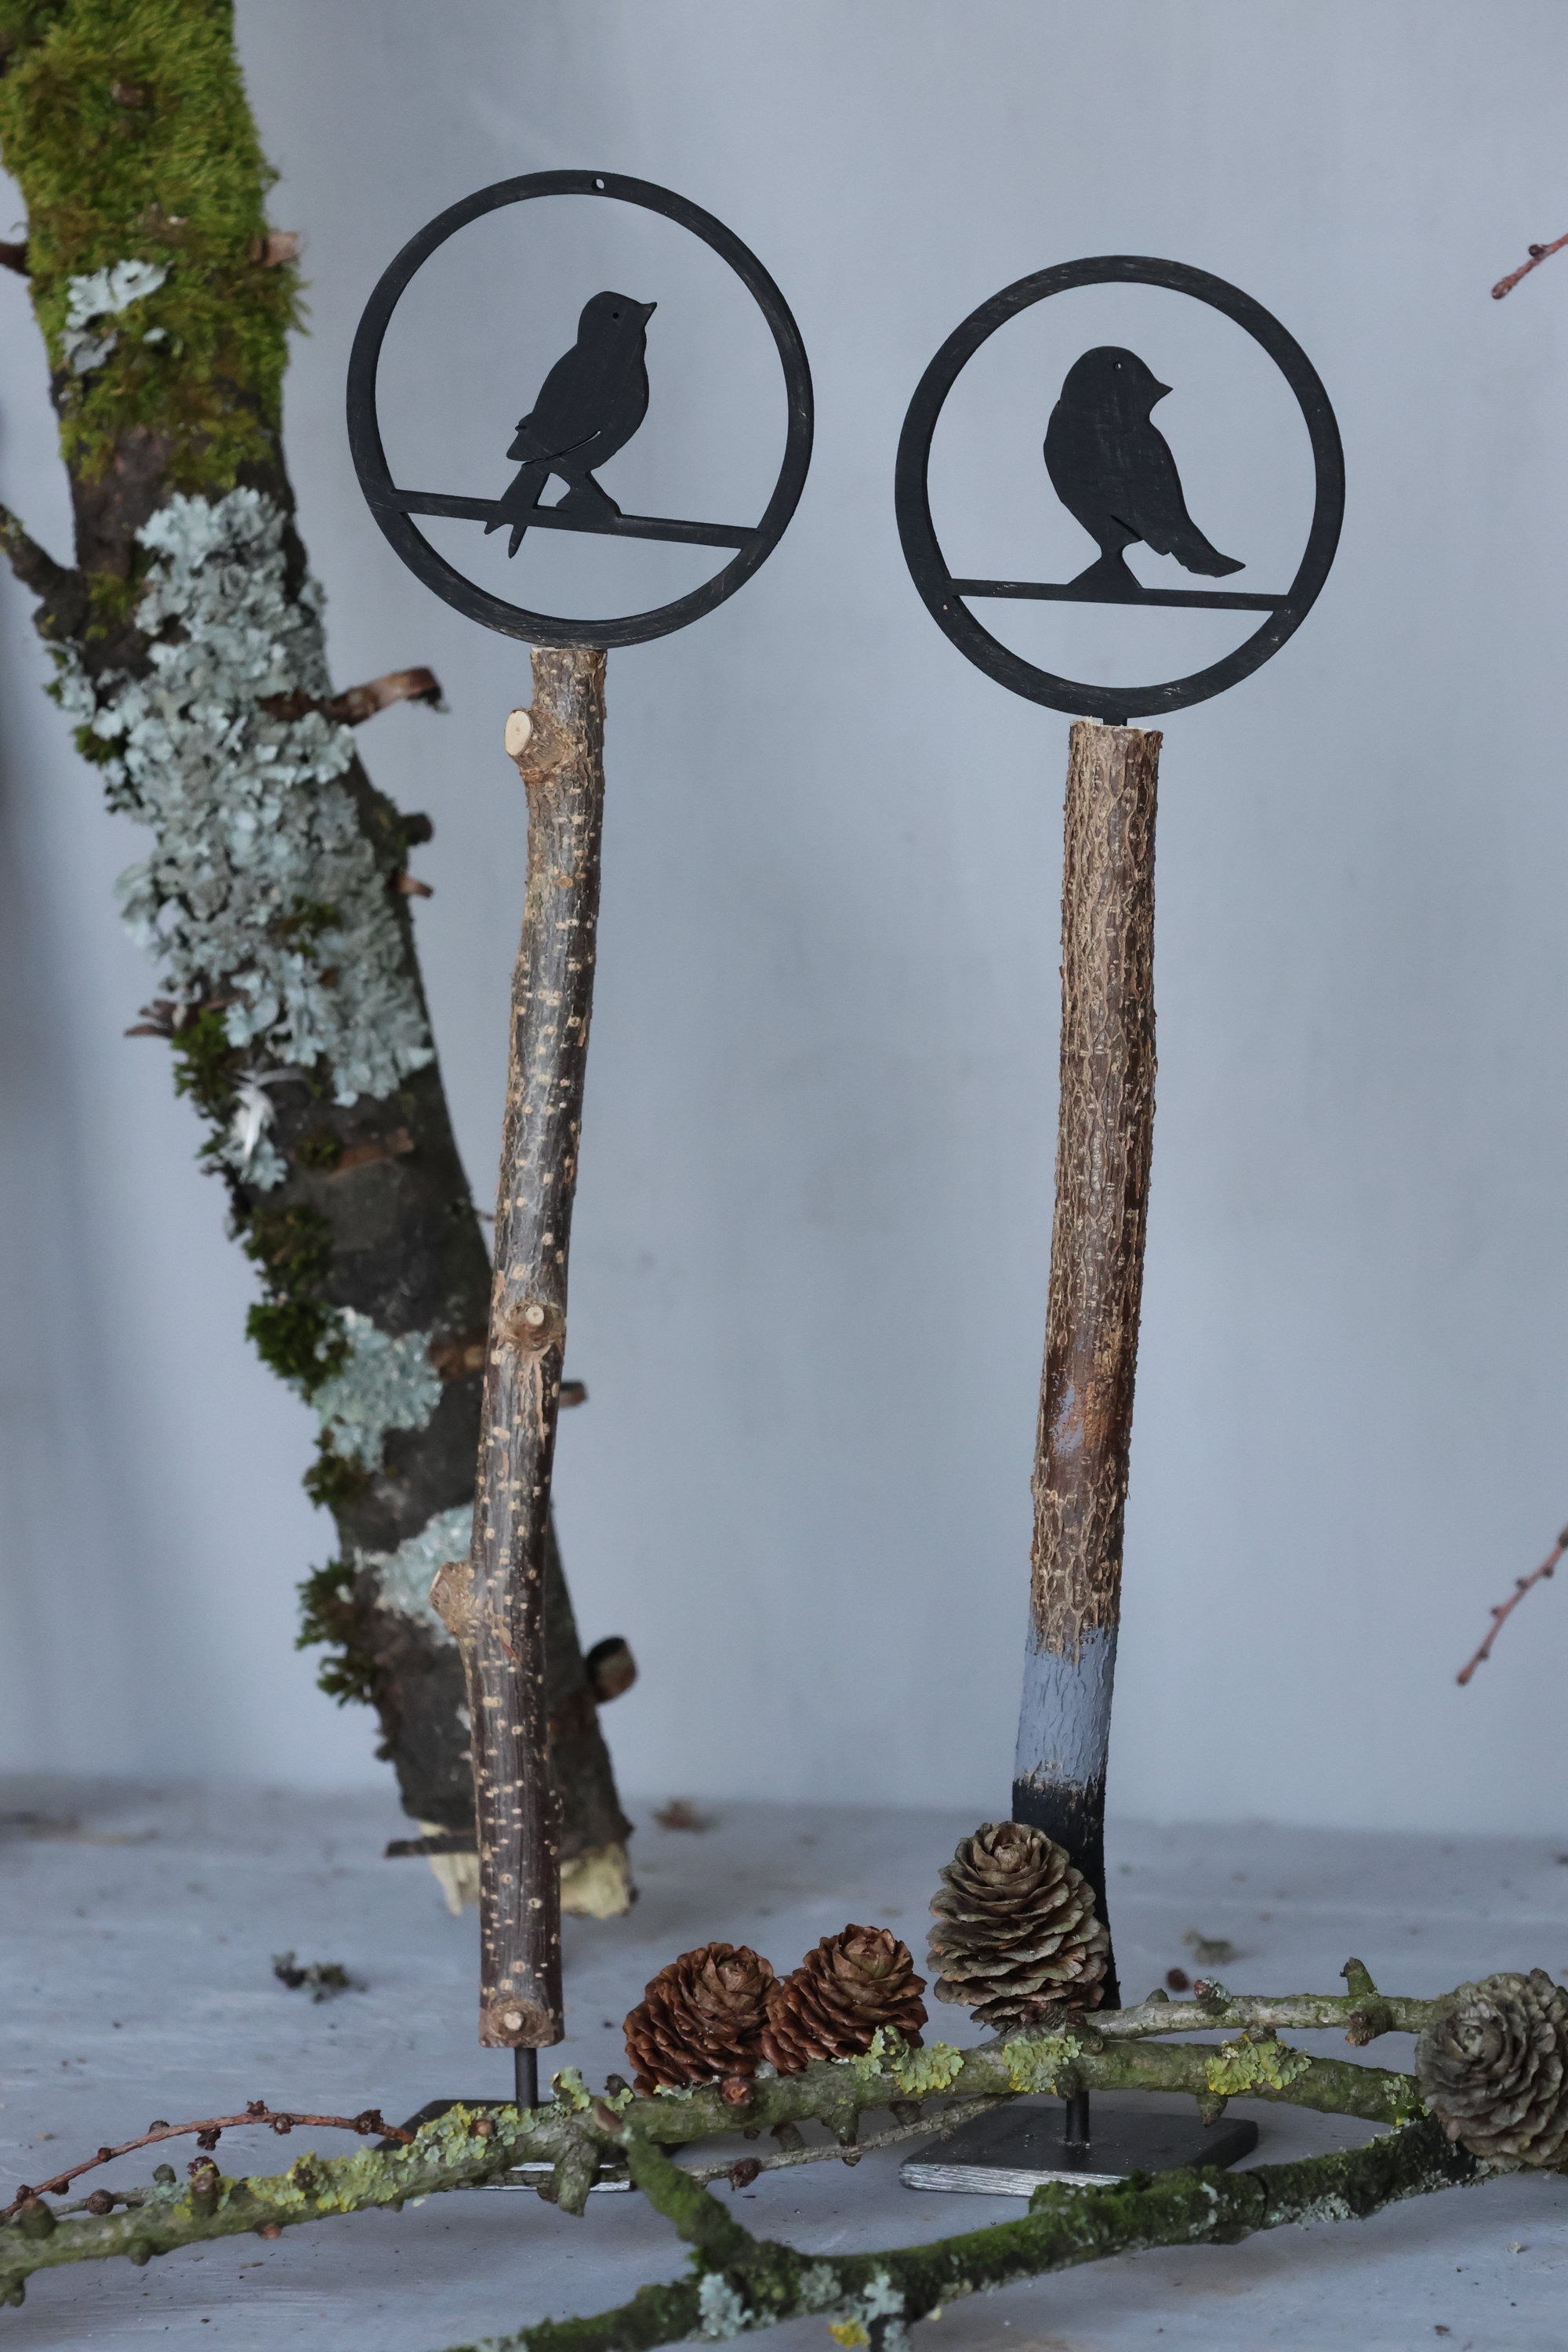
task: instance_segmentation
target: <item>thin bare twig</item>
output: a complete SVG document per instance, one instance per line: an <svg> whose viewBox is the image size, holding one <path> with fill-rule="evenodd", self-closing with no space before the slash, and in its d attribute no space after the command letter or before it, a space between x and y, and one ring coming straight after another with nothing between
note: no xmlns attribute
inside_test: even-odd
<svg viewBox="0 0 1568 2352"><path fill-rule="evenodd" d="M1503 1623L1527 1592L1539 1581L1551 1578L1568 1548L1568 1528L1559 1535L1551 1554L1531 1574L1515 1579L1515 1591L1505 1602L1492 1606L1490 1612L1493 1622L1484 1640L1475 1654L1455 1677L1460 1686L1468 1684L1478 1665L1489 1657L1494 1642Z"/></svg>
<svg viewBox="0 0 1568 2352"><path fill-rule="evenodd" d="M901 2124L847 2146L832 2142L782 2148L761 2157L737 2158L729 2156L718 2162L681 2167L694 2179L704 2185L743 2170L748 2179L771 2170L836 2159L854 2165L862 2156L912 2138L935 2137L1006 2103L1003 2096L988 2096L955 2103L938 2115Z"/></svg>
<svg viewBox="0 0 1568 2352"><path fill-rule="evenodd" d="M37 2197L59 2194L79 2175L124 2155L170 2138L195 2134L200 2148L215 2147L224 2128L263 2123L281 2136L298 2127L341 2128L364 2136L372 2135L410 2145L414 2135L385 2124L378 2108L368 2108L353 2117L269 2109L263 2100L250 2102L245 2113L189 2122L177 2126L157 2121L144 2135L114 2147L101 2146L94 2156L35 2186L21 2185L12 2204L0 2210L0 2225L11 2221L23 2202Z"/></svg>
<svg viewBox="0 0 1568 2352"><path fill-rule="evenodd" d="M1525 264L1496 283L1491 289L1492 299L1500 299L1545 259L1568 245L1568 234L1548 244L1531 244L1528 249L1530 257Z"/></svg>

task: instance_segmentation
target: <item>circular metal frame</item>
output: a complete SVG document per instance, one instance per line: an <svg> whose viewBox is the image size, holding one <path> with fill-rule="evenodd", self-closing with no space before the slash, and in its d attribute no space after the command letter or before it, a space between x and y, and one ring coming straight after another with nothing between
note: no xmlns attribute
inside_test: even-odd
<svg viewBox="0 0 1568 2352"><path fill-rule="evenodd" d="M381 530L402 560L428 587L467 616L508 635L538 644L607 648L638 643L670 633L708 614L731 595L763 562L789 524L805 481L813 439L813 393L805 346L782 292L756 257L716 217L658 184L608 173L566 170L524 174L479 190L434 218L409 241L378 280L360 320L351 353L347 400L349 439L359 482ZM705 242L736 273L762 310L773 337L785 381L789 419L783 463L766 509L747 545L702 586L665 605L617 619L573 619L541 614L509 603L475 584L437 552L403 509L390 503L394 490L376 415L376 380L383 341L397 302L419 268L456 232L490 212L533 198L559 194L586 195L630 204L663 215Z"/></svg>
<svg viewBox="0 0 1568 2352"><path fill-rule="evenodd" d="M894 484L897 520L905 559L919 593L938 625L966 656L1008 689L1053 708L1116 723L1190 706L1236 685L1272 656L1300 625L1324 583L1335 554L1344 507L1344 453L1326 390L1307 355L1281 324L1257 301L1223 279L1187 265L1143 257L1112 255L1055 266L1017 280L973 311L939 349L915 390L900 436ZM957 596L931 521L927 478L931 441L943 404L963 368L994 332L1026 309L1063 291L1105 283L1152 285L1190 296L1226 315L1254 338L1279 367L1298 401L1310 440L1317 480L1314 512L1305 551L1284 602L1241 646L1208 667L1162 685L1135 688L1092 686L1058 677L1009 650L979 622Z"/></svg>

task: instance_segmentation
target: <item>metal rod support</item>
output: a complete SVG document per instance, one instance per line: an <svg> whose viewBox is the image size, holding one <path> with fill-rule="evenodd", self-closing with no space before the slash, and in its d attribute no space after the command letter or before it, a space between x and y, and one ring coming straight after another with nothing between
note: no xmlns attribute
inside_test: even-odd
<svg viewBox="0 0 1568 2352"><path fill-rule="evenodd" d="M538 2107L538 2053L536 2048L517 2046L514 2050L515 2100L520 2109L532 2109Z"/></svg>

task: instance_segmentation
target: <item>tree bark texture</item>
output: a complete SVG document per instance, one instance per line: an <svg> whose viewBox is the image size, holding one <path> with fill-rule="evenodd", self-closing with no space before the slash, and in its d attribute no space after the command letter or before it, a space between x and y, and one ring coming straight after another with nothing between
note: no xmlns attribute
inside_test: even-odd
<svg viewBox="0 0 1568 2352"><path fill-rule="evenodd" d="M472 1825L472 1790L461 1660L425 1601L432 1571L472 1496L490 1274L434 1055L410 916L408 857L432 829L374 790L345 729L413 687L405 677L334 697L280 439L280 392L299 278L264 217L268 174L238 74L228 0L0 0L0 146L27 203L26 278L0 272L0 307L31 294L47 344L77 528L75 565L57 563L0 509L0 551L40 601L37 616L83 753L100 766L110 804L153 829L139 888L167 996L147 1009L137 1033L172 1045L176 1081L206 1124L203 1160L224 1179L237 1235L262 1280L248 1329L264 1360L322 1413L321 1452L306 1485L336 1520L338 1558L309 1580L305 1636L331 1645L322 1687L374 1703L408 1812L454 1830ZM626 1834L557 1555L548 1543L545 1600L564 1855L614 1844Z"/></svg>
<svg viewBox="0 0 1568 2352"><path fill-rule="evenodd" d="M1153 865L1159 733L1077 721L1071 730L1066 806L1062 919L1060 1104L1046 1347L1036 1449L1030 1622L1014 1783L1013 1817L1047 1831L1092 1882L1107 1918L1103 1841L1105 1773L1120 1604L1122 1541L1142 1289L1154 1100ZM1113 1965L1105 1988L1108 2006L1120 2000Z"/></svg>
<svg viewBox="0 0 1568 2352"><path fill-rule="evenodd" d="M570 1223L576 1180L595 964L604 802L605 653L592 649L539 648L533 652L533 707L509 721L509 740L528 793L529 838L525 914L515 972L473 1541L468 1561L442 1568L433 1597L461 1647L468 1685L480 1876L481 1945L480 2042L539 2049L563 2039L558 1880L559 1826L548 1760L544 1589L551 1481L565 1339Z"/></svg>

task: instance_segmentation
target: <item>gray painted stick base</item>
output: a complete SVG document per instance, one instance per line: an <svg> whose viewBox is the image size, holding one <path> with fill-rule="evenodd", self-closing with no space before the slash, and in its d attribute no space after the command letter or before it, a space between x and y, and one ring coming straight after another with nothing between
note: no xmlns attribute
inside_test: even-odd
<svg viewBox="0 0 1568 2352"><path fill-rule="evenodd" d="M1080 2145L1064 2140L1065 2104L1028 2099L1015 2102L1005 2111L980 2116L903 2161L899 2178L910 2189L1026 2197L1039 2185L1059 2181L1091 2186L1110 2184L1136 2171L1153 2173L1187 2167L1234 2165L1258 2146L1258 2126L1245 2117L1205 2126L1194 2116L1100 2107L1091 2118L1089 2140Z"/></svg>

